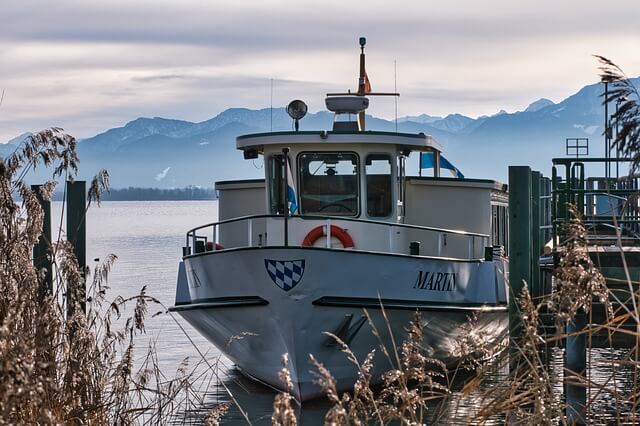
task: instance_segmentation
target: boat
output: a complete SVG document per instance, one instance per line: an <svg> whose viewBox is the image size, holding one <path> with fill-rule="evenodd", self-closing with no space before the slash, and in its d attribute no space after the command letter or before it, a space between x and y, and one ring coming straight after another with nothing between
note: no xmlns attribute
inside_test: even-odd
<svg viewBox="0 0 640 426"><path fill-rule="evenodd" d="M352 388L358 373L329 332L348 345L360 360L382 343L388 348L404 339L408 323L420 312L426 353L452 367L461 360L460 341L472 335L491 344L502 340L507 332L507 187L497 181L466 178L442 156L442 147L431 135L366 130L365 113L371 96L394 94L372 92L365 69L364 38L360 39L360 73L357 92L327 94L327 108L336 114L332 130L299 131L299 122L308 110L303 101L293 101L287 110L295 123L294 131L241 135L235 142L246 160L264 158L265 179L216 182L219 204L219 221L188 230L178 273L175 305L171 308L224 353L246 376L283 390L279 376L283 354L287 354L294 398L303 401L322 396L322 390L314 381L310 353L332 373L341 392ZM372 372L373 381L394 366L378 352ZM421 168L418 176L406 176L409 158L419 158ZM365 312L380 332L378 338L373 334ZM452 176L440 175L448 169Z"/></svg>

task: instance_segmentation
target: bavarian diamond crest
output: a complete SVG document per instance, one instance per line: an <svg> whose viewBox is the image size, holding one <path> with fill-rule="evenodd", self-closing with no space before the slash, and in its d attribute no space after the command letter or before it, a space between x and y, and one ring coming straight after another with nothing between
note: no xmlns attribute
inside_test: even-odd
<svg viewBox="0 0 640 426"><path fill-rule="evenodd" d="M285 291L289 291L299 283L303 275L305 267L305 260L299 260L285 261L265 259L265 266L268 273L273 282L279 287Z"/></svg>

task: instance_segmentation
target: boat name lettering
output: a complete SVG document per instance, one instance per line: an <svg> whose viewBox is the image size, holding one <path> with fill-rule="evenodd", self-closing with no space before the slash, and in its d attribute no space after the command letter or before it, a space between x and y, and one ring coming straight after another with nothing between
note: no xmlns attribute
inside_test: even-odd
<svg viewBox="0 0 640 426"><path fill-rule="evenodd" d="M412 288L435 291L454 291L456 287L457 274L452 272L440 272L424 271L420 270Z"/></svg>

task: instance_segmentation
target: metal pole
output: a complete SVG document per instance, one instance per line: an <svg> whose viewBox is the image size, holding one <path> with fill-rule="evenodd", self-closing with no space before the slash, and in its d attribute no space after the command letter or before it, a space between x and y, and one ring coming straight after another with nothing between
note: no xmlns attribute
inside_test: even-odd
<svg viewBox="0 0 640 426"><path fill-rule="evenodd" d="M365 67L365 57L364 48L366 44L366 39L362 36L359 41L361 49L360 60L359 78L358 93L357 91L358 96L363 96L367 94L366 87L366 79L367 79ZM365 112L361 111L358 115L359 131L364 132L365 130Z"/></svg>
<svg viewBox="0 0 640 426"><path fill-rule="evenodd" d="M616 179L619 179L619 163L618 159L620 156L619 137L619 121L618 117L619 107L621 100L622 99L618 99L616 103L616 111L615 115L616 121L616 151L615 149L616 155ZM617 181L616 184L617 186Z"/></svg>
<svg viewBox="0 0 640 426"><path fill-rule="evenodd" d="M540 277L539 260L541 253L541 242L539 236L540 232L540 193L541 173L537 171L531 171L531 233L532 237L531 274L531 281L530 286L532 298L541 298L544 294Z"/></svg>
<svg viewBox="0 0 640 426"><path fill-rule="evenodd" d="M531 169L527 166L509 166L509 252L510 262L509 282L510 286L509 309L510 353L510 373L516 373L520 350L518 348L523 332L523 328L520 308L518 303L523 287L531 282L531 250L532 246L531 219Z"/></svg>
<svg viewBox="0 0 640 426"><path fill-rule="evenodd" d="M604 104L605 124L604 134L605 138L605 158L608 159L610 155L609 136L609 127L608 104L608 84L609 83L605 82L605 100ZM605 160L605 178L609 179L609 171L610 169L609 162Z"/></svg>
<svg viewBox="0 0 640 426"><path fill-rule="evenodd" d="M43 198L41 192L42 185L32 185L31 188L35 194L43 210L43 218L42 231L38 243L34 246L33 253L33 264L39 270L45 267L45 274L43 283L39 288L39 299L42 303L46 297L53 295L53 284L52 265L50 255L51 233L51 202Z"/></svg>
<svg viewBox="0 0 640 426"><path fill-rule="evenodd" d="M73 244L74 249L74 253L78 262L81 278L79 283L70 283L68 285L77 284L77 288L67 288L67 313L69 318L74 315L77 304L82 312L86 312L86 295L85 280L86 258L86 223L85 219L86 207L86 181L67 181L66 186L66 191L67 215L66 222L67 240Z"/></svg>
<svg viewBox="0 0 640 426"><path fill-rule="evenodd" d="M331 248L331 221L332 220L328 219L326 221L326 248Z"/></svg>
<svg viewBox="0 0 640 426"><path fill-rule="evenodd" d="M288 218L289 214L288 195L288 156L289 148L282 148L283 156L283 183L284 181L283 190L284 214L284 246L287 247L288 245Z"/></svg>

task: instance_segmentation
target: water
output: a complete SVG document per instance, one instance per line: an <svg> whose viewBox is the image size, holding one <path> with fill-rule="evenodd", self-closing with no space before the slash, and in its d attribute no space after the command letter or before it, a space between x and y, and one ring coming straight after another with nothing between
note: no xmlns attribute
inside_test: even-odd
<svg viewBox="0 0 640 426"><path fill-rule="evenodd" d="M155 297L166 307L173 305L177 272L186 231L190 228L217 220L217 201L157 201L153 202L104 202L100 207L92 206L87 215L87 259L90 264L95 259L102 259L110 253L116 254L118 259L109 277L110 295L135 296L146 284L148 295ZM198 384L206 397L202 409L192 414L185 414L183 420L201 420L206 410L217 403L230 400L225 387L229 389L249 416L253 424L271 424L272 405L275 392L240 375L219 351L177 315L165 314L146 320L147 339L138 344L138 355L144 354L148 341L156 345L160 367L167 377L173 377L181 362L188 357L193 365L202 360L201 353L214 366L219 380L201 380ZM445 408L445 416L438 420L443 423L466 423L472 420L481 404L480 392L465 393L460 390L468 376L457 377L453 385L454 394ZM598 367L593 370L591 378L595 382L604 382L609 377L612 366L611 360L620 357L624 350L593 349L591 353L592 361ZM299 410L300 423L306 425L322 424L329 405L323 401L312 401ZM562 393L562 350L553 351L550 359L551 371L558 394ZM611 411L614 407L610 395L601 394L591 406L599 411ZM482 388L490 387L504 380L507 373L503 368L492 371ZM225 417L225 424L245 423L238 410L233 408ZM628 390L631 384L632 371L617 374L621 378L619 386ZM53 203L54 230L60 218L61 203ZM150 307L151 315L162 307Z"/></svg>
<svg viewBox="0 0 640 426"><path fill-rule="evenodd" d="M103 202L100 206L92 205L87 213L87 264L94 267L97 259L101 260L110 254L115 254L118 258L108 278L109 294L113 297L119 295L125 298L138 294L143 286L147 286L147 294L156 298L166 307L173 306L178 265L181 258L181 248L185 243L185 232L192 227L217 220L217 201L152 201L148 202ZM161 315L146 322L147 333L157 342L161 367L175 370L185 357L198 358L198 351L188 341L174 318L188 331L189 335L203 353L209 352L213 358L220 353L177 315ZM53 229L58 228L62 203L53 203ZM150 315L162 310L161 306L150 306Z"/></svg>

